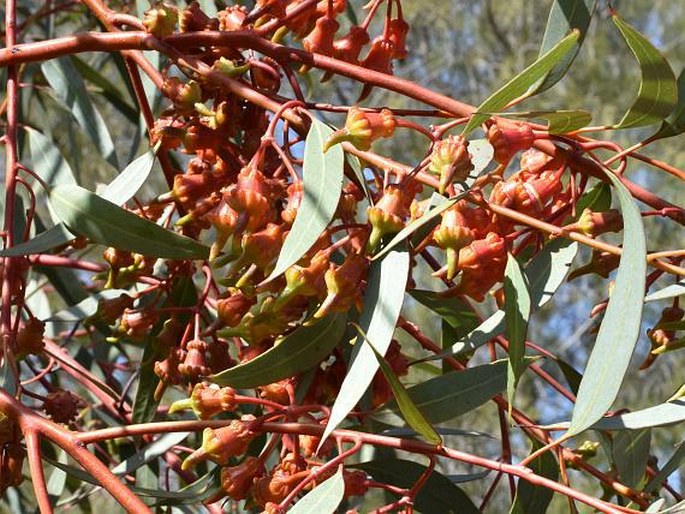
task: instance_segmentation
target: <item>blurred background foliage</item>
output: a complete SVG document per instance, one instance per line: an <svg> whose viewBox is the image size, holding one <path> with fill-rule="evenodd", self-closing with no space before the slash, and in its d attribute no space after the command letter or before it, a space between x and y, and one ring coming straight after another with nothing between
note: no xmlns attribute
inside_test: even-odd
<svg viewBox="0 0 685 514"><path fill-rule="evenodd" d="M404 0L404 14L411 27L408 39L409 57L396 66L394 74L476 106L493 91L537 57L551 1L501 0ZM614 123L632 102L638 85L639 71L633 57L610 20L607 2L601 2L578 58L563 81L545 93L523 103L521 110L557 108L589 110L593 115L593 126ZM534 316L528 337L580 370L584 367L599 319L589 319L592 306L606 298L609 281L584 276L562 287L552 302ZM70 113L55 101L42 76L39 62L22 69L21 123L39 128L56 142L84 187L92 188L116 175L117 170L100 156L90 139L75 127ZM112 132L120 164L129 162L145 142L120 57L102 54L79 55L91 96ZM678 76L685 63L685 1L624 0L613 3L619 14L661 49ZM661 356L647 371L636 370L650 348L644 332L617 404L635 409L663 402L685 382L683 351ZM19 40L27 42L85 30L98 30L97 24L81 4L68 2L67 12L38 18L35 13L60 2L18 0L19 20L25 23ZM489 403L451 423L454 427L484 432L495 437L455 436L446 438L446 444L478 455L495 456L500 453L499 426L496 405ZM570 419L571 403L529 373L519 388L515 405L544 424ZM682 185L671 175L632 161L627 171L631 179L672 202L682 203ZM308 99L349 105L355 103L360 88L343 79L318 84L319 72L310 73ZM390 142L379 144L376 150L406 164L415 164L428 150L424 140L409 131L400 131ZM646 219L648 246L662 249L683 248L685 237L679 225L655 217ZM685 147L682 136L652 144L643 153L685 169ZM682 440L682 429L678 427L653 430L652 452L662 463ZM435 341L440 339L440 322L435 314L409 300L405 305L405 317L415 320ZM414 102L376 88L363 105L402 108L421 108ZM626 147L651 135L651 128L592 134L598 138L608 138ZM489 505L489 512L506 512L509 503L506 479L502 481ZM460 484L478 505L493 477ZM527 454L531 445L515 427L511 431L515 460ZM572 485L601 497L598 484L571 470ZM148 7L147 2L110 1L111 8L138 13ZM664 304L648 304L643 320L644 330L654 325ZM480 471L451 463L441 470L450 476ZM565 499L557 497L548 512L567 512ZM416 278L420 287L435 287L424 266L424 275ZM542 368L564 382L557 366L546 362ZM347 0L360 16L366 0ZM107 82L90 80L84 69L90 68ZM677 489L685 480L685 470L671 480ZM593 461L601 470L610 467L607 459ZM577 265L589 261L589 252L581 252ZM596 436L592 431L579 438L577 445ZM341 125L343 116L329 115L328 120ZM426 366L416 368L415 373L428 373ZM3 502L6 513L14 510L8 502ZM489 358L485 352L475 358L484 361ZM425 124L427 118L415 118ZM3 80L7 71L0 70Z"/></svg>

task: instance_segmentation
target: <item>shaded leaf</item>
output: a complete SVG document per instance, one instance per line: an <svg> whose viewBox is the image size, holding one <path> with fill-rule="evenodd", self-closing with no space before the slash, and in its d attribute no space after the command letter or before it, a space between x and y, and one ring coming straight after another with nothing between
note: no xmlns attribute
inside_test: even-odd
<svg viewBox="0 0 685 514"><path fill-rule="evenodd" d="M413 289L408 292L416 301L438 314L455 330L459 337L474 328L478 325L478 317L468 302L458 297L443 297L434 291Z"/></svg>
<svg viewBox="0 0 685 514"><path fill-rule="evenodd" d="M488 401L505 390L507 383L507 361L502 360L494 363L468 368L464 370L447 373L427 380L408 389L407 393L416 406L433 425L448 421L469 412ZM397 415L399 411L396 400L392 400L372 415L373 419L389 425L401 425L403 420Z"/></svg>
<svg viewBox="0 0 685 514"><path fill-rule="evenodd" d="M501 116L525 119L542 119L548 121L548 132L552 134L562 134L575 131L588 125L592 119L592 115L588 111L582 110L539 110L535 111L517 112L502 113Z"/></svg>
<svg viewBox="0 0 685 514"><path fill-rule="evenodd" d="M54 209L70 230L76 233L87 237L93 242L139 253L143 255L175 259L206 259L210 253L208 248L191 239L165 229L154 223L125 210L76 185L59 185L50 192L50 200Z"/></svg>
<svg viewBox="0 0 685 514"><path fill-rule="evenodd" d="M347 315L342 313L336 313L325 317L320 321L312 325L302 325L286 336L270 349L249 361L226 370L216 375L212 375L208 379L222 386L229 385L233 387L246 389L268 384L290 377L314 367L327 357L338 344L345 331Z"/></svg>
<svg viewBox="0 0 685 514"><path fill-rule="evenodd" d="M189 436L193 432L172 432L163 435L137 452L132 456L111 469L112 473L119 475L123 475L131 473L147 463L154 460L163 455L173 447L179 444Z"/></svg>
<svg viewBox="0 0 685 514"><path fill-rule="evenodd" d="M560 41L551 49L480 104L463 131L463 136L467 135L491 116L485 113L498 112L505 108L510 102L525 94L529 87L543 77L559 63L576 45L580 35L579 31L575 30Z"/></svg>
<svg viewBox="0 0 685 514"><path fill-rule="evenodd" d="M312 119L312 124L305 143L303 170L303 198L292 227L285 240L274 269L266 280L271 280L282 273L299 260L314 244L333 218L340 198L344 167L344 159L342 147L337 144L324 153L323 148L325 141L333 131L326 125L316 119Z"/></svg>
<svg viewBox="0 0 685 514"><path fill-rule="evenodd" d="M47 482L47 490L50 500L51 505L55 505L61 496L65 488L67 475L65 471L56 467L51 474ZM63 464L67 464L67 455L64 450L60 449L58 454L57 461Z"/></svg>
<svg viewBox="0 0 685 514"><path fill-rule="evenodd" d="M665 120L657 133L650 138L652 140L675 136L685 131L685 69L680 72L677 83L678 93L677 103L674 112Z"/></svg>
<svg viewBox="0 0 685 514"><path fill-rule="evenodd" d="M373 201L371 193L369 190L368 185L366 179L364 175L364 169L358 157L349 153L345 153L345 158L348 164L352 170L366 198L372 206L373 205Z"/></svg>
<svg viewBox="0 0 685 514"><path fill-rule="evenodd" d="M392 251L383 259L371 263L359 324L362 330L373 342L377 351L384 355L390 344L403 302L407 276L409 271L409 255L407 251ZM363 338L359 336L356 341L348 370L332 409L325 431L321 439L321 444L356 405L366 391L379 367L378 362L372 349L362 342Z"/></svg>
<svg viewBox="0 0 685 514"><path fill-rule="evenodd" d="M317 486L298 501L292 508L287 511L291 514L309 514L313 513L322 514L331 514L335 513L344 496L345 485L343 477L343 466L340 466L335 474Z"/></svg>
<svg viewBox="0 0 685 514"><path fill-rule="evenodd" d="M637 60L641 71L641 80L636 100L623 117L613 128L627 128L638 127L658 123L665 119L672 112L677 100L677 85L675 76L668 62L649 40L623 20L618 15L613 14L612 19Z"/></svg>
<svg viewBox="0 0 685 514"><path fill-rule="evenodd" d="M546 487L538 486L524 480L519 480L515 498L510 511L511 514L545 514L553 498L554 492ZM543 453L530 462L528 466L532 471L538 475L557 481L559 477L559 466L554 456L553 452L548 451ZM531 453L536 451L542 447L537 441L533 446Z"/></svg>
<svg viewBox="0 0 685 514"><path fill-rule="evenodd" d="M49 186L61 184L75 184L76 182L71 168L52 141L43 134L29 127L25 127L25 131L27 132L33 167L33 171Z"/></svg>
<svg viewBox="0 0 685 514"><path fill-rule="evenodd" d="M672 284L646 296L644 300L645 302L649 302L654 301L672 298L685 294L685 279L684 279L675 284Z"/></svg>
<svg viewBox="0 0 685 514"><path fill-rule="evenodd" d="M128 291L120 289L107 289L93 294L80 302L54 314L42 321L51 322L76 322L81 321L93 315L97 312L100 300L106 300L118 298L122 295L127 295Z"/></svg>
<svg viewBox="0 0 685 514"><path fill-rule="evenodd" d="M658 490L671 474L675 472L680 468L681 464L685 458L685 443L681 443L677 447L675 451L669 459L649 481L643 489L646 492L650 493Z"/></svg>
<svg viewBox="0 0 685 514"><path fill-rule="evenodd" d="M427 211L419 218L413 221L407 225L394 236L377 254L373 256L372 260L378 260L385 256L399 244L416 231L425 226L429 226L428 232L441 221L437 218L442 212L448 209L461 199L466 196L465 192L440 203L435 207Z"/></svg>
<svg viewBox="0 0 685 514"><path fill-rule="evenodd" d="M519 263L513 255L508 254L504 277L505 303L504 307L505 315L505 331L509 344L508 353L507 392L509 403L509 409L511 409L517 384L524 369L525 343L528 322L531 312L531 301L528 283Z"/></svg>
<svg viewBox="0 0 685 514"><path fill-rule="evenodd" d="M577 395L578 390L582 379L582 375L569 364L564 361L560 359L554 359L554 361L559 367L570 388L574 395Z"/></svg>
<svg viewBox="0 0 685 514"><path fill-rule="evenodd" d="M640 212L628 190L611 172L607 174L616 189L624 221L623 253L619 265L614 287L579 389L568 434L578 434L602 418L614 402L628 368L635 345L639 337L645 288L644 278L646 271L646 242Z"/></svg>
<svg viewBox="0 0 685 514"><path fill-rule="evenodd" d="M651 430L646 429L637 431L624 431L614 435L612 442L612 460L615 465L620 477L621 482L628 486L633 487L637 486L645 474L645 468L650 451L651 435Z"/></svg>
<svg viewBox="0 0 685 514"><path fill-rule="evenodd" d="M582 213L584 209L589 208L594 211L600 212L605 211L611 208L612 199L611 188L606 182L600 182L580 197L576 206L576 211L579 216Z"/></svg>
<svg viewBox="0 0 685 514"><path fill-rule="evenodd" d="M361 330L357 327L365 341L371 348L375 355L382 372L390 386L398 408L407 424L423 437L426 441L437 446L443 441L433 427L413 401L395 374L391 366L379 352L375 348L370 340L365 336Z"/></svg>
<svg viewBox="0 0 685 514"><path fill-rule="evenodd" d="M31 239L7 249L0 251L0 256L5 257L9 257L36 254L42 253L67 243L77 237L69 231L63 223L59 223L42 232L41 232Z"/></svg>
<svg viewBox="0 0 685 514"><path fill-rule="evenodd" d="M577 54L588 30L596 4L596 0L554 0L548 19L539 55L543 55L551 49L573 29L578 30L580 35L577 41L568 53L539 81L531 87L531 92L540 93L548 89L558 82L565 74L571 65Z"/></svg>
<svg viewBox="0 0 685 514"><path fill-rule="evenodd" d="M414 500L414 506L418 511L426 513L457 514L477 514L481 512L468 496L448 478L434 470L433 470ZM384 459L370 461L350 466L367 472L377 482L388 483L397 487L410 489L426 470L426 467L416 462L399 459Z"/></svg>
<svg viewBox="0 0 685 514"><path fill-rule="evenodd" d="M54 91L57 98L64 102L78 123L84 131L93 141L103 157L113 166L118 167L114 144L103 118L92 103L80 74L68 57L44 61L40 66L46 79Z"/></svg>

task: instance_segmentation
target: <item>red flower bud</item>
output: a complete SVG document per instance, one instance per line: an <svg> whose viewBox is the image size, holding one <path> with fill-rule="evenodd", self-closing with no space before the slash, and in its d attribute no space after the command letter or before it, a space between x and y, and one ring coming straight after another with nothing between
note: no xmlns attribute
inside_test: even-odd
<svg viewBox="0 0 685 514"><path fill-rule="evenodd" d="M462 272L461 282L456 290L458 294L464 294L473 298L478 301L483 301L485 293L491 289L494 284L502 280L507 259L506 249L503 238L492 231L483 239L474 241L468 246L460 250L458 267Z"/></svg>
<svg viewBox="0 0 685 514"><path fill-rule="evenodd" d="M205 358L205 352L208 346L206 342L198 339L195 339L188 342L186 346L186 354L183 362L179 364L178 368L181 375L195 381L199 377L211 374L211 369L207 366Z"/></svg>
<svg viewBox="0 0 685 514"><path fill-rule="evenodd" d="M389 33L389 38L392 42L394 47L393 59L405 59L408 54L406 47L406 37L409 31L409 26L402 18L398 18L390 20L388 29Z"/></svg>
<svg viewBox="0 0 685 514"><path fill-rule="evenodd" d="M460 182L465 180L474 168L471 161L471 157L467 151L468 143L462 136L449 136L448 138L437 142L434 144L429 167L430 171L436 174L440 177L440 184L439 191L442 195L449 185L454 181Z"/></svg>
<svg viewBox="0 0 685 514"><path fill-rule="evenodd" d="M333 45L334 49L334 57L340 60L352 63L357 64L360 53L363 48L370 40L369 34L365 28L354 25L345 36L338 40L334 41Z"/></svg>
<svg viewBox="0 0 685 514"><path fill-rule="evenodd" d="M314 315L314 318L321 318L331 312L346 312L356 301L360 299L361 291L360 284L368 268L369 263L367 259L361 255L357 254L350 254L339 268L332 264L325 275L325 281L327 288L327 294L326 298Z"/></svg>
<svg viewBox="0 0 685 514"><path fill-rule="evenodd" d="M232 5L217 13L217 16L219 20L219 30L224 31L233 31L243 29L243 22L247 16L247 12L245 7L241 5Z"/></svg>
<svg viewBox="0 0 685 514"><path fill-rule="evenodd" d="M215 415L222 412L230 412L234 411L236 407L235 396L235 390L230 387L225 387L209 386L203 383L198 383L194 387L190 398L174 402L170 407L168 413L172 414L176 412L191 408L195 414L199 419L209 419Z"/></svg>
<svg viewBox="0 0 685 514"><path fill-rule="evenodd" d="M516 152L525 150L531 147L535 139L534 133L528 124L518 124L503 120L499 120L491 124L488 130L487 137L494 150L495 160L502 164L507 164Z"/></svg>
<svg viewBox="0 0 685 514"><path fill-rule="evenodd" d="M203 439L202 446L185 459L182 464L182 469L186 471L198 463L206 460L210 460L221 465L226 465L231 457L245 453L250 443L258 434L249 429L250 422L255 418L250 416L240 420L232 420L229 425L216 429L206 428L203 433Z"/></svg>
<svg viewBox="0 0 685 514"><path fill-rule="evenodd" d="M607 252L601 251L594 249L590 263L572 271L568 276L567 281L570 281L578 277L588 274L594 273L604 278L608 278L611 272L618 267L620 260L620 256Z"/></svg>
<svg viewBox="0 0 685 514"><path fill-rule="evenodd" d="M329 137L324 146L324 152L334 145L344 141L348 141L357 148L361 150L368 150L376 139L390 137L394 134L396 123L391 110L384 109L379 113L367 112L355 107L349 109L346 121L344 128L336 131Z"/></svg>
<svg viewBox="0 0 685 514"><path fill-rule="evenodd" d="M314 28L307 37L304 38L302 42L304 48L307 52L320 54L330 56L334 54L334 43L335 34L339 28L339 23L333 18L327 16L323 16L317 20Z"/></svg>
<svg viewBox="0 0 685 514"><path fill-rule="evenodd" d="M176 77L167 77L161 88L162 93L173 102L175 108L179 114L191 114L195 112L195 104L202 101L202 92L199 85L196 81L191 80L186 84Z"/></svg>
<svg viewBox="0 0 685 514"><path fill-rule="evenodd" d="M623 229L623 220L619 211L613 209L603 212L594 212L587 208L580 215L577 226L582 232L591 237L595 237L604 233L611 232L618 232Z"/></svg>
<svg viewBox="0 0 685 514"><path fill-rule="evenodd" d="M26 321L24 326L17 332L16 347L16 352L19 358L28 355L37 355L43 352L44 346L43 338L45 327L45 323L35 317L31 317Z"/></svg>
<svg viewBox="0 0 685 514"><path fill-rule="evenodd" d="M242 500L246 498L253 485L255 478L261 475L265 472L263 462L255 457L247 456L243 462L236 466L228 467L224 467L221 472L221 485L227 496L236 501Z"/></svg>
<svg viewBox="0 0 685 514"><path fill-rule="evenodd" d="M233 327L238 325L245 314L249 311L252 306L256 304L256 297L249 297L240 291L235 291L230 296L223 298L217 300L216 306L219 320L226 326Z"/></svg>

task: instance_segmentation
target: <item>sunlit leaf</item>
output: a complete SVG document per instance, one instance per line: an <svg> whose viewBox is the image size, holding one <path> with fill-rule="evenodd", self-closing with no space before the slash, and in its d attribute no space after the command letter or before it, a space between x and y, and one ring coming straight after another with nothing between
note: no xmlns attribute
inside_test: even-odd
<svg viewBox="0 0 685 514"><path fill-rule="evenodd" d="M685 294L685 279L678 282L679 283L672 284L646 296L644 300L645 302L649 302L677 297Z"/></svg>
<svg viewBox="0 0 685 514"><path fill-rule="evenodd" d="M68 57L43 61L41 68L46 79L54 91L57 98L64 102L78 123L84 131L93 141L103 157L114 167L118 167L115 147L104 120L91 101L83 80L71 61Z"/></svg>
<svg viewBox="0 0 685 514"><path fill-rule="evenodd" d="M290 377L314 367L327 357L339 343L345 331L347 315L342 313L335 313L325 317L320 321L312 325L304 325L299 327L279 341L270 349L251 360L226 370L216 375L207 378L218 385L229 385L236 388L251 388L272 383Z"/></svg>
<svg viewBox="0 0 685 514"><path fill-rule="evenodd" d="M548 132L552 134L562 134L575 131L588 125L592 119L592 115L588 111L582 110L561 110L545 110L502 113L501 116L525 119L542 119L548 121Z"/></svg>
<svg viewBox="0 0 685 514"><path fill-rule="evenodd" d="M560 41L546 53L480 104L463 131L463 135L467 135L491 116L487 114L481 114L501 111L513 100L525 94L528 89L557 65L576 45L579 39L580 31L574 30Z"/></svg>
<svg viewBox="0 0 685 514"><path fill-rule="evenodd" d="M432 424L438 424L455 418L469 412L488 401L505 390L507 383L507 363L504 359L494 363L468 368L462 371L455 371L429 379L408 389L407 393L416 406ZM402 424L402 419L398 416L399 410L396 400L391 400L379 410L372 415L373 419L394 426ZM524 365L531 361L527 358Z"/></svg>
<svg viewBox="0 0 685 514"><path fill-rule="evenodd" d="M111 469L112 473L122 475L131 473L145 464L154 460L163 455L173 447L179 444L189 436L193 432L173 432L162 435L153 442L138 451L132 456Z"/></svg>
<svg viewBox="0 0 685 514"><path fill-rule="evenodd" d="M293 507L288 510L289 514L310 514L314 513L321 514L332 514L336 512L338 506L343 499L345 489L345 485L343 477L343 468L341 465L334 475L318 485L297 502Z"/></svg>
<svg viewBox="0 0 685 514"><path fill-rule="evenodd" d="M437 445L442 444L442 439L411 398L395 374L391 366L379 352L375 348L370 340L369 340L359 328L361 334L365 341L371 348L377 360L382 372L390 386L398 408L407 424L423 437L427 441L432 444Z"/></svg>
<svg viewBox="0 0 685 514"><path fill-rule="evenodd" d="M520 265L513 255L508 255L504 278L505 303L504 307L505 315L505 330L509 344L508 353L507 392L510 408L513 402L515 390L524 368L525 344L528 322L531 312L531 300L528 283Z"/></svg>
<svg viewBox="0 0 685 514"><path fill-rule="evenodd" d="M292 227L285 240L274 269L267 280L271 280L285 271L299 260L314 244L333 218L340 198L344 167L344 159L342 147L337 144L324 153L323 148L325 141L333 131L326 125L316 119L312 119L312 124L305 143L303 170L303 198Z"/></svg>
<svg viewBox="0 0 685 514"><path fill-rule="evenodd" d="M154 223L125 210L110 202L76 185L59 185L50 192L50 200L54 209L69 229L75 233L88 237L93 242L150 256L175 259L206 259L209 255L209 249L194 240L170 231Z"/></svg>
<svg viewBox="0 0 685 514"><path fill-rule="evenodd" d="M467 495L448 478L438 472L433 470L415 498L413 505L417 511L425 513L458 514L477 514L481 512ZM426 467L416 462L399 459L381 459L361 463L353 466L366 472L377 482L388 483L397 487L410 489L426 470Z"/></svg>
<svg viewBox="0 0 685 514"><path fill-rule="evenodd" d="M580 34L572 49L541 79L531 87L531 92L540 93L548 89L558 82L566 73L579 51L589 27L596 4L596 0L554 0L548 19L539 54L540 57L550 50L572 30L578 30Z"/></svg>
<svg viewBox="0 0 685 514"><path fill-rule="evenodd" d="M637 60L641 71L641 79L637 97L634 103L614 128L627 128L638 127L658 123L665 119L674 109L677 99L677 85L675 76L668 62L658 50L653 46L651 42L617 15L613 14L612 19Z"/></svg>
<svg viewBox="0 0 685 514"><path fill-rule="evenodd" d="M631 487L636 487L645 474L645 469L650 452L651 434L651 430L647 429L636 431L623 431L615 434L612 440L612 460L615 465L619 475L621 482Z"/></svg>
<svg viewBox="0 0 685 514"><path fill-rule="evenodd" d="M611 296L580 386L568 434L578 434L600 420L613 404L628 368L632 354L640 333L645 285L644 280L635 278L646 276L646 243L640 212L628 190L613 174L606 174L615 187L620 204L624 222L623 252Z"/></svg>
<svg viewBox="0 0 685 514"><path fill-rule="evenodd" d="M553 498L554 492L548 488L542 486L538 486L524 480L519 480L514 501L510 510L510 514L545 514ZM559 467L553 453L549 451L541 454L531 461L528 466L532 471L538 475L557 481L559 476ZM541 446L538 444L534 444L532 450L533 452L538 450Z"/></svg>
<svg viewBox="0 0 685 514"><path fill-rule="evenodd" d="M377 351L384 355L390 345L403 302L409 267L409 255L406 251L391 251L384 259L372 262L363 301L363 307L359 320L359 325L368 338L373 341ZM379 367L377 360L372 349L363 343L363 338L359 335L352 353L351 362L334 404L321 441L322 443L356 405L366 391Z"/></svg>

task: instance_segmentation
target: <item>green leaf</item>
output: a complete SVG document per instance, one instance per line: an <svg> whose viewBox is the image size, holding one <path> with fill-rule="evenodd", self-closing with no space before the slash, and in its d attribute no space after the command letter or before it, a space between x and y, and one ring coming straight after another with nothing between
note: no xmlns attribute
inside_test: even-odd
<svg viewBox="0 0 685 514"><path fill-rule="evenodd" d="M577 243L562 239L555 239L548 243L543 248L528 264L525 269L525 275L529 285L531 303L534 311L546 304L563 282L577 253L578 247ZM449 351L422 360L432 360L475 350L501 333L505 331L504 312L500 310L494 313L463 339L454 344Z"/></svg>
<svg viewBox="0 0 685 514"><path fill-rule="evenodd" d="M438 314L453 328L461 335L475 328L478 324L478 317L471 306L464 300L458 297L443 297L438 293L432 291L415 289L408 292L415 300Z"/></svg>
<svg viewBox="0 0 685 514"><path fill-rule="evenodd" d="M578 30L580 35L577 41L568 53L541 79L531 87L531 92L540 93L548 89L558 82L566 73L579 51L589 27L596 4L596 0L554 0L548 19L539 55L541 57L550 50L572 30Z"/></svg>
<svg viewBox="0 0 685 514"><path fill-rule="evenodd" d="M591 429L600 430L636 430L664 426L685 421L685 399L678 399L673 401L633 412L623 414L602 419L593 425Z"/></svg>
<svg viewBox="0 0 685 514"><path fill-rule="evenodd" d="M337 313L325 317L317 323L312 325L302 325L279 341L270 349L251 360L215 375L209 376L209 380L222 386L227 385L237 388L247 389L271 383L293 376L316 366L331 353L340 341L345 331L347 314Z"/></svg>
<svg viewBox="0 0 685 514"><path fill-rule="evenodd" d="M423 437L428 442L435 445L440 445L443 441L433 427L413 401L395 374L392 368L382 355L377 351L373 344L365 335L361 329L357 326L360 333L375 355L382 372L389 384L396 402L403 417L407 424Z"/></svg>
<svg viewBox="0 0 685 514"><path fill-rule="evenodd" d="M364 175L364 169L358 157L349 153L345 153L345 158L347 163L353 171L354 174L362 189L366 198L372 206L373 205L373 201L371 193L369 190L368 185L366 179Z"/></svg>
<svg viewBox="0 0 685 514"><path fill-rule="evenodd" d="M640 212L628 190L612 173L606 174L616 189L624 221L623 253L619 265L614 287L579 389L570 427L567 435L576 435L600 420L613 404L629 365L632 354L640 333L645 285L644 279L646 272L646 242Z"/></svg>
<svg viewBox="0 0 685 514"><path fill-rule="evenodd" d="M552 500L554 493L553 491L545 487L535 485L527 481L519 480L516 495L514 501L510 510L510 514L545 514ZM528 466L532 471L538 475L557 481L559 476L559 467L553 453L548 451L543 453L530 462ZM533 444L532 452L536 451L542 447L538 443Z"/></svg>
<svg viewBox="0 0 685 514"><path fill-rule="evenodd" d="M372 260L378 260L386 256L389 252L413 233L425 226L429 227L428 232L439 223L438 216L443 212L451 207L459 200L466 196L467 192L464 192L448 200L443 201L433 208L428 210L419 218L413 221L407 225L394 236L377 254L373 256Z"/></svg>
<svg viewBox="0 0 685 514"><path fill-rule="evenodd" d="M625 431L615 434L612 441L612 460L615 465L620 477L621 482L630 487L636 487L642 479L645 473L645 469L650 452L651 434L651 430L647 429L636 431Z"/></svg>
<svg viewBox="0 0 685 514"><path fill-rule="evenodd" d="M74 322L81 321L93 315L97 312L100 300L107 300L117 298L123 295L127 295L130 292L120 289L108 289L94 294L76 304L56 313L43 321L49 322Z"/></svg>
<svg viewBox="0 0 685 514"><path fill-rule="evenodd" d="M649 139L654 140L674 136L680 134L685 131L685 68L680 74L677 81L678 95L677 103L673 113L668 119L663 122L658 132Z"/></svg>
<svg viewBox="0 0 685 514"><path fill-rule="evenodd" d="M649 302L677 297L685 294L685 278L677 283L667 286L657 291L646 296L644 300L645 302Z"/></svg>
<svg viewBox="0 0 685 514"><path fill-rule="evenodd" d="M612 198L610 186L604 182L600 182L580 197L576 206L576 211L578 216L582 213L584 209L589 208L594 211L600 212L605 211L611 208Z"/></svg>
<svg viewBox="0 0 685 514"><path fill-rule="evenodd" d="M578 390L582 379L582 375L574 368L570 364L558 358L553 360L559 367L570 388L574 395L577 395Z"/></svg>
<svg viewBox="0 0 685 514"><path fill-rule="evenodd" d="M344 167L344 157L341 145L334 146L324 153L323 148L325 141L333 131L326 125L316 119L312 119L312 125L305 141L303 172L303 198L292 227L285 240L274 269L266 280L270 280L281 274L298 261L314 244L333 218L340 198Z"/></svg>
<svg viewBox="0 0 685 514"><path fill-rule="evenodd" d="M334 514L338 506L342 501L344 496L345 485L343 477L343 466L340 466L335 474L317 486L298 501L292 508L287 511L291 514L309 514L313 513L322 514Z"/></svg>
<svg viewBox="0 0 685 514"><path fill-rule="evenodd" d="M535 111L517 112L502 113L501 116L525 119L543 119L548 121L548 132L552 134L562 134L575 131L588 125L592 119L592 115L588 111L582 110L539 110Z"/></svg>
<svg viewBox="0 0 685 514"><path fill-rule="evenodd" d="M378 352L384 355L390 345L403 302L407 276L409 271L409 255L407 250L390 252L383 260L371 262L362 310L359 320L359 325L368 338L372 340ZM321 444L356 405L366 391L379 367L379 364L371 348L363 344L363 339L360 335L356 341L348 370L332 409L326 428L321 440Z"/></svg>
<svg viewBox="0 0 685 514"><path fill-rule="evenodd" d="M473 115L463 131L463 135L466 136L491 116L483 113L498 112L505 108L510 102L525 94L529 87L542 78L551 70L576 46L580 36L580 31L574 30L540 58L504 85L481 104Z"/></svg>
<svg viewBox="0 0 685 514"><path fill-rule="evenodd" d="M468 152L471 158L471 163L474 168L470 173L470 176L475 177L479 175L492 161L494 157L494 149L488 140L482 138L468 141Z"/></svg>
<svg viewBox="0 0 685 514"><path fill-rule="evenodd" d="M67 475L65 471L56 467L51 474L47 482L47 491L50 498L50 503L54 506L61 496L65 488ZM67 455L64 450L60 449L58 456L58 462L65 464L67 463Z"/></svg>
<svg viewBox="0 0 685 514"><path fill-rule="evenodd" d="M75 184L76 182L71 168L52 141L43 134L29 127L25 127L28 137L32 163L34 172L49 186L61 184Z"/></svg>
<svg viewBox="0 0 685 514"><path fill-rule="evenodd" d="M429 379L407 390L409 397L430 423L434 425L451 420L473 410L504 391L507 384L507 363L504 359L494 363L468 368L462 371L451 372ZM372 415L373 419L383 423L395 426L404 424L398 414L399 410L396 400L391 400ZM526 363L531 361L527 358Z"/></svg>
<svg viewBox="0 0 685 514"><path fill-rule="evenodd" d="M147 463L152 461L163 455L173 447L179 444L189 436L193 432L172 432L163 435L137 452L132 456L111 469L111 472L118 475L125 475L131 473Z"/></svg>
<svg viewBox="0 0 685 514"><path fill-rule="evenodd" d="M480 514L479 510L468 496L448 478L433 469L414 500L414 506L417 511L425 513L456 514ZM426 467L416 462L399 459L384 459L365 462L351 466L364 471L372 477L374 481L390 484L401 488L410 489L415 483L426 471Z"/></svg>
<svg viewBox="0 0 685 514"><path fill-rule="evenodd" d="M531 312L531 300L528 283L520 265L513 255L508 254L504 277L505 305L505 330L509 344L508 355L507 394L511 410L517 384L524 369L525 343L528 322Z"/></svg>
<svg viewBox="0 0 685 514"><path fill-rule="evenodd" d="M124 250L128 250L149 256L174 259L206 259L210 249L193 240L167 230L154 223L125 210L76 185L59 185L50 192L50 200L54 209L70 230L78 234L88 237L91 241Z"/></svg>
<svg viewBox="0 0 685 514"><path fill-rule="evenodd" d="M151 150L142 155L127 166L98 196L117 204L124 204L135 194L147 179L154 163L155 151ZM32 239L0 252L0 256L18 256L42 253L69 242L76 237L62 222L38 234Z"/></svg>
<svg viewBox="0 0 685 514"><path fill-rule="evenodd" d="M102 198L116 204L121 205L131 199L147 180L152 170L158 145L154 150L149 150L131 162L118 176L114 178L100 194Z"/></svg>
<svg viewBox="0 0 685 514"><path fill-rule="evenodd" d="M115 147L104 120L91 101L83 80L70 59L66 57L44 61L40 66L46 79L54 91L55 95L65 104L83 130L93 141L103 157L114 167L118 167Z"/></svg>
<svg viewBox="0 0 685 514"><path fill-rule="evenodd" d="M620 121L614 128L633 128L658 123L665 119L674 109L677 99L677 85L675 76L668 62L649 40L614 13L611 18L639 63L641 74L641 81L636 100Z"/></svg>
<svg viewBox="0 0 685 514"><path fill-rule="evenodd" d="M671 474L675 472L680 468L681 464L685 458L685 443L680 443L677 447L675 451L669 459L649 481L646 485L643 490L648 493L651 493L658 490Z"/></svg>

